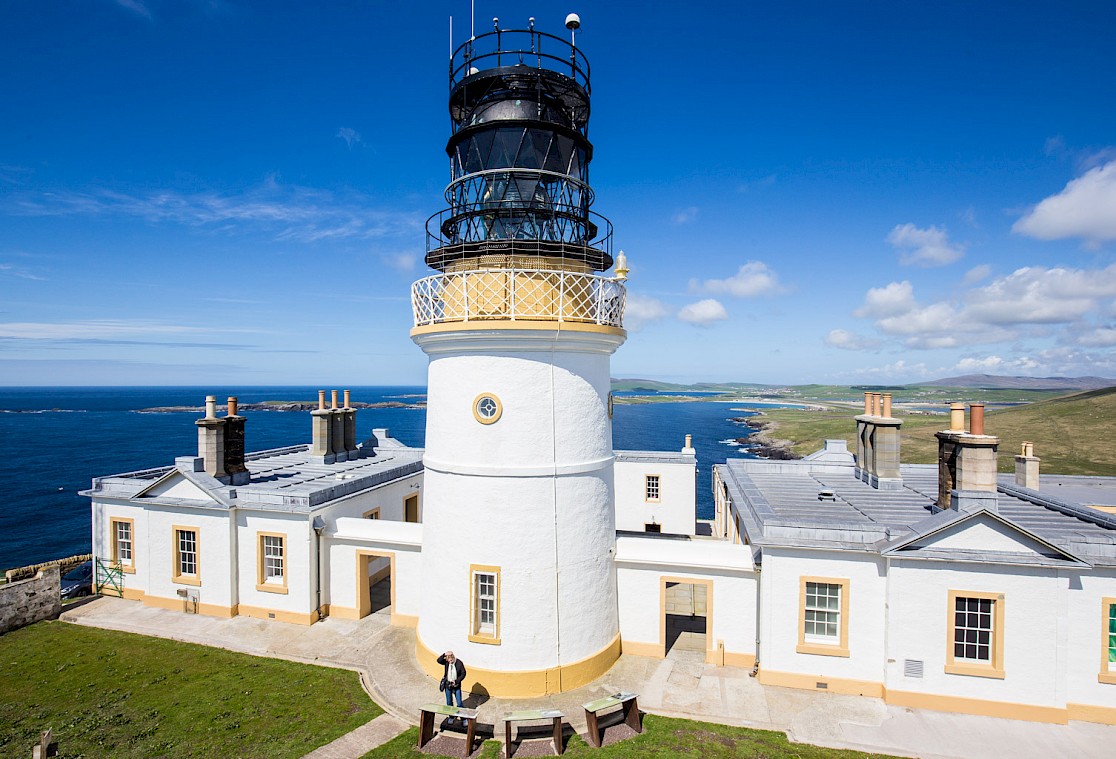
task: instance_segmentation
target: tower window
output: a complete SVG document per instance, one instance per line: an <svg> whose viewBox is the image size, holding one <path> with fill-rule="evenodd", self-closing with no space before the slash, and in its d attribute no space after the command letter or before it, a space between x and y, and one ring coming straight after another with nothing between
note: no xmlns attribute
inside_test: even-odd
<svg viewBox="0 0 1116 759"><path fill-rule="evenodd" d="M500 417L502 413L502 405L499 400L495 395L488 393L483 393L474 400L473 411L475 417L477 421L483 424L491 424L497 421Z"/></svg>
<svg viewBox="0 0 1116 759"><path fill-rule="evenodd" d="M498 567L472 565L470 569L472 590L470 631L469 640L477 643L500 644L499 635L500 615L499 582L500 572Z"/></svg>

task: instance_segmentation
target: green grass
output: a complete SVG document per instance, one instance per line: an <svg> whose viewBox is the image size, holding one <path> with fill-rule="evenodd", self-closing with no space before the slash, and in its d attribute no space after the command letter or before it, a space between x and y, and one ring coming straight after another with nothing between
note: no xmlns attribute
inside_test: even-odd
<svg viewBox="0 0 1116 759"><path fill-rule="evenodd" d="M599 749L592 748L578 736L571 736L564 756L604 759L621 759L633 756L669 759L677 757L740 759L863 759L867 757L886 759L884 755L819 747L790 742L784 733L779 732L727 726L688 720L646 715L644 719L644 732L627 740ZM365 755L364 759L397 759L430 756L415 749L418 733L417 728L413 728ZM500 742L489 739L475 756L485 759L497 759L500 755Z"/></svg>
<svg viewBox="0 0 1116 759"><path fill-rule="evenodd" d="M1116 476L1116 447L1110 445L1116 429L1116 387L1057 397L1023 406L987 411L985 432L1001 437L1000 455L998 463L1000 472L1014 472L1014 457L1024 440L1035 442L1035 455L1042 459L1042 472L1049 473ZM794 452L804 456L821 448L825 439L845 438L854 451L855 425L852 413L847 411L809 412L785 409L771 409L762 420L776 423L768 432L769 437L795 441ZM901 458L904 463L935 463L937 454L935 432L948 427L947 416L899 415L903 420L901 435Z"/></svg>
<svg viewBox="0 0 1116 759"><path fill-rule="evenodd" d="M361 688L354 672L244 655L214 648L56 622L43 622L0 636L0 756L28 756L41 730L52 727L62 757L299 757L383 713Z"/></svg>

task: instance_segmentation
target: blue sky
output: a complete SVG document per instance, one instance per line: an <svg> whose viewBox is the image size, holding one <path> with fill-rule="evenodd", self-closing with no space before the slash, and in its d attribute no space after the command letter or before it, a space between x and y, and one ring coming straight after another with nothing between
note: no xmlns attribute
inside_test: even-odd
<svg viewBox="0 0 1116 759"><path fill-rule="evenodd" d="M1108 3L533 3L477 2L477 29L522 27L533 14L539 29L562 35L566 12L581 13L579 45L592 63L595 210L610 218L631 265L628 341L613 359L613 376L778 383L908 382L960 373L1116 376L1116 57L1111 53L1116 4ZM0 7L0 384L422 384L426 358L410 340L409 284L425 274L423 223L442 207L446 180L448 16L464 41L469 3L319 3L162 0L40 0Z"/></svg>

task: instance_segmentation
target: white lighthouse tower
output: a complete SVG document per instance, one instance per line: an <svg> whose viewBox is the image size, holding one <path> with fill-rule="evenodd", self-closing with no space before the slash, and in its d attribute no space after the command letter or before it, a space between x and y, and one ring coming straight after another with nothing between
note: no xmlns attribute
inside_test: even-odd
<svg viewBox="0 0 1116 759"><path fill-rule="evenodd" d="M432 675L442 676L433 658L444 650L453 649L468 667L467 689L503 696L528 696L570 690L598 677L614 663L620 651L614 566L615 530L610 394L610 355L624 342L622 262L614 279L600 275L612 266L610 222L590 211L589 65L573 42L535 31L533 20L528 30L495 29L458 47L450 60L451 180L445 194L450 207L429 220L426 263L439 272L413 284L414 340L429 357L424 511L422 600L417 635L417 659ZM566 27L576 30L578 19L571 14Z"/></svg>

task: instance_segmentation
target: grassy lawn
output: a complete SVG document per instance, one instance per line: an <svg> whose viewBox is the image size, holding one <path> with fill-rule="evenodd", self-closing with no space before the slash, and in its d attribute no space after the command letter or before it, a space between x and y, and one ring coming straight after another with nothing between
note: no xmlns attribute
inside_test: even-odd
<svg viewBox="0 0 1116 759"><path fill-rule="evenodd" d="M592 748L578 736L571 737L564 756L621 759L629 756L672 758L677 757L751 759L864 759L868 757L887 759L884 755L818 747L790 742L784 733L718 725L694 721L646 715L644 719L644 733L628 740L599 749ZM430 756L415 749L419 730L413 728L367 754L363 759L392 759ZM490 739L475 756L484 759L498 759L502 744ZM502 731L502 724L496 727Z"/></svg>
<svg viewBox="0 0 1116 759"><path fill-rule="evenodd" d="M229 652L225 650L55 622L43 622L0 636L0 756L28 756L41 730L52 726L62 757L299 757L383 713L361 688L356 673Z"/></svg>

